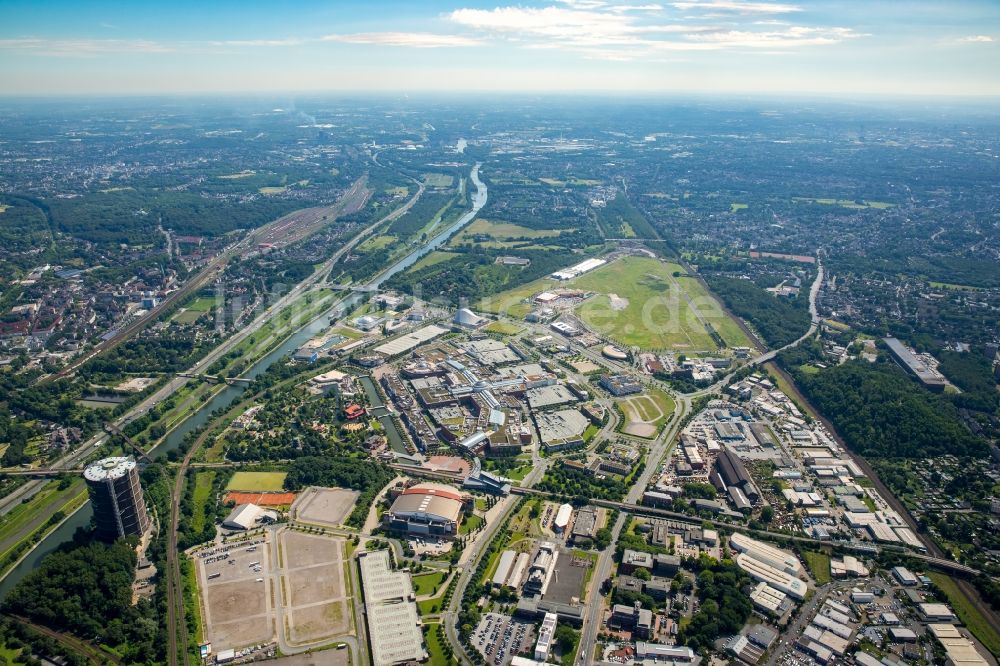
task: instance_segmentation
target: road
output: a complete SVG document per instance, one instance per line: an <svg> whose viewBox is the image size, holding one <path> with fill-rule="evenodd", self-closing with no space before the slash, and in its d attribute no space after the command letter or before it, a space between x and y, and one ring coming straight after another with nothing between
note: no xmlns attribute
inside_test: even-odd
<svg viewBox="0 0 1000 666"><path fill-rule="evenodd" d="M610 576L617 542L626 520L626 513L620 512L617 519L611 529L612 535L610 544L599 555L586 597L588 601L578 652L578 664L585 664L593 655L598 633L600 629L605 599L598 593L602 582ZM677 399L675 411L668 425L650 447L647 457L645 468L635 481L625 498L623 505L633 505L638 504L646 487L668 453L680 429L680 425L691 408L691 400Z"/></svg>

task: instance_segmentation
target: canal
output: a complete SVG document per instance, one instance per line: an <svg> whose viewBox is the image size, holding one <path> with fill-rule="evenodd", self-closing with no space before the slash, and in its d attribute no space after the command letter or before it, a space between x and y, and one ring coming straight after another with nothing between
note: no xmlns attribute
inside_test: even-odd
<svg viewBox="0 0 1000 666"><path fill-rule="evenodd" d="M93 514L92 506L88 501L55 530L47 536L15 567L0 581L0 600L48 555L70 540L78 528L87 526ZM471 222L485 204L488 197L487 187L478 177L480 166L477 162L469 175L476 188L472 209L425 244L417 248L368 282L366 286L377 287L393 276L405 270L447 241L452 234ZM354 293L335 303L328 309L310 321L271 352L252 365L242 376L252 379L265 372L271 365L300 347L307 341L329 327L329 316L337 311L346 312L361 302L364 294ZM231 385L221 391L167 435L164 440L150 451L150 457L154 458L179 448L187 434L207 423L216 409L228 407L248 389L245 385ZM362 378L362 385L373 408L373 414L385 428L390 445L394 451L406 453L405 442L370 378Z"/></svg>

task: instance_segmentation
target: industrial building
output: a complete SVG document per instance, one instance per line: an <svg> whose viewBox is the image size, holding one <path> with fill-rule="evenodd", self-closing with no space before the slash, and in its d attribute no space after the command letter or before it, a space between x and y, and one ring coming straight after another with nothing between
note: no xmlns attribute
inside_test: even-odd
<svg viewBox="0 0 1000 666"><path fill-rule="evenodd" d="M569 280L592 270L608 262L603 259L590 258L571 267L552 273L552 277L558 280Z"/></svg>
<svg viewBox="0 0 1000 666"><path fill-rule="evenodd" d="M93 507L96 525L95 533L98 538L107 541L113 541L121 537L132 535L141 535L149 528L150 520L146 508L135 459L131 457L111 457L94 462L85 469L84 476L88 486Z"/></svg>
<svg viewBox="0 0 1000 666"><path fill-rule="evenodd" d="M596 532L597 514L596 510L592 507L584 507L578 510L571 535L574 542L580 540L593 538Z"/></svg>
<svg viewBox="0 0 1000 666"><path fill-rule="evenodd" d="M528 566L530 556L526 553L518 553L512 550L505 550L501 555L497 568L492 579L493 586L498 588L507 587L513 589L519 588Z"/></svg>
<svg viewBox="0 0 1000 666"><path fill-rule="evenodd" d="M541 662L546 662L549 656L554 639L558 616L553 613L547 612L544 616L541 626L538 633L538 637L534 651L534 659Z"/></svg>
<svg viewBox="0 0 1000 666"><path fill-rule="evenodd" d="M779 616L783 614L792 607L790 602L789 602L785 593L776 589L765 582L759 582L750 595L751 600L756 607L774 615Z"/></svg>
<svg viewBox="0 0 1000 666"><path fill-rule="evenodd" d="M696 655L690 647L660 644L637 641L635 648L635 658L638 663L688 663L694 661Z"/></svg>
<svg viewBox="0 0 1000 666"><path fill-rule="evenodd" d="M528 595L544 595L554 570L558 555L555 546L552 542L543 542L531 563L526 581L524 585L524 592Z"/></svg>
<svg viewBox="0 0 1000 666"><path fill-rule="evenodd" d="M393 571L388 550L359 553L358 559L362 581L371 648L372 663L376 666L387 666L425 660L427 656L423 646L423 637L410 576L406 573Z"/></svg>
<svg viewBox="0 0 1000 666"><path fill-rule="evenodd" d="M774 567L753 557L746 553L740 553L736 559L737 565L756 580L763 582L795 599L800 600L804 599L807 589L806 583L790 575L783 570Z"/></svg>
<svg viewBox="0 0 1000 666"><path fill-rule="evenodd" d="M950 662L964 666L985 666L989 663L976 648L975 644L960 632L953 624L929 624L928 628L945 650Z"/></svg>
<svg viewBox="0 0 1000 666"><path fill-rule="evenodd" d="M618 375L603 375L599 381L599 385L610 393L615 396L624 396L643 392L643 387L641 383L625 374Z"/></svg>
<svg viewBox="0 0 1000 666"><path fill-rule="evenodd" d="M716 460L715 468L718 476L709 478L720 492L727 492L728 487L738 487L749 502L755 502L759 500L760 494L752 480L742 460L728 449L723 449Z"/></svg>
<svg viewBox="0 0 1000 666"><path fill-rule="evenodd" d="M774 568L796 577L802 574L802 566L797 557L785 551L740 533L734 533L730 538L730 544L734 550L749 556Z"/></svg>
<svg viewBox="0 0 1000 666"><path fill-rule="evenodd" d="M452 537L456 535L463 508L463 498L455 488L443 484L431 483L421 483L406 489L398 496L383 517L383 524L388 530L410 534Z"/></svg>
<svg viewBox="0 0 1000 666"><path fill-rule="evenodd" d="M916 586L919 582L916 576L906 568L901 566L897 566L892 569L892 576L903 586Z"/></svg>
<svg viewBox="0 0 1000 666"><path fill-rule="evenodd" d="M907 347L897 339L892 337L883 339L891 355L903 368L914 376L928 389L937 392L942 392L946 384L944 377L930 368L922 361Z"/></svg>

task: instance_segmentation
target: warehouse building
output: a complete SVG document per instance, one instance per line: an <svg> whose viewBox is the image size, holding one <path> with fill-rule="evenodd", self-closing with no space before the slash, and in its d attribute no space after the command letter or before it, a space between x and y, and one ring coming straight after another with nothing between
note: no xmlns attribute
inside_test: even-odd
<svg viewBox="0 0 1000 666"><path fill-rule="evenodd" d="M388 550L359 553L358 558L363 588L371 649L372 663L376 666L387 666L425 660L428 656L423 646L423 637L410 577L407 573L393 571Z"/></svg>
<svg viewBox="0 0 1000 666"><path fill-rule="evenodd" d="M691 648L684 646L667 645L637 641L636 646L635 658L637 663L688 663L694 661L696 655Z"/></svg>
<svg viewBox="0 0 1000 666"><path fill-rule="evenodd" d="M903 368L914 376L927 388L932 391L942 392L946 384L944 377L930 368L922 361L907 347L896 338L885 338L884 341L893 357Z"/></svg>
<svg viewBox="0 0 1000 666"><path fill-rule="evenodd" d="M463 498L455 488L443 484L431 483L421 483L406 489L397 497L383 518L383 525L391 531L417 535L429 535L451 537L456 535L463 508Z"/></svg>
<svg viewBox="0 0 1000 666"><path fill-rule="evenodd" d="M797 600L804 599L808 588L804 582L790 575L783 570L778 569L755 558L745 553L740 553L736 559L737 565L749 574L754 579L767 584Z"/></svg>
<svg viewBox="0 0 1000 666"><path fill-rule="evenodd" d="M768 544L739 533L734 533L730 538L730 544L734 550L747 555L774 568L796 577L802 574L802 566L798 558L791 554Z"/></svg>
<svg viewBox="0 0 1000 666"><path fill-rule="evenodd" d="M960 632L953 624L929 624L928 628L945 650L950 661L954 664L965 666L985 666L989 663L976 648L975 644Z"/></svg>
<svg viewBox="0 0 1000 666"><path fill-rule="evenodd" d="M785 593L776 589L765 582L759 582L751 593L750 597L755 607L776 616L781 616L793 606L788 599Z"/></svg>

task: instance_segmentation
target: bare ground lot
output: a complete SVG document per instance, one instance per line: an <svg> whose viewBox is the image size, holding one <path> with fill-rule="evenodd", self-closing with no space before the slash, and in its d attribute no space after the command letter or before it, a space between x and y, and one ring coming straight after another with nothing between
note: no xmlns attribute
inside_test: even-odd
<svg viewBox="0 0 1000 666"><path fill-rule="evenodd" d="M284 619L288 642L293 645L306 645L353 633L345 575L344 558L345 539L314 535L285 530L278 535L284 562L281 570Z"/></svg>
<svg viewBox="0 0 1000 666"><path fill-rule="evenodd" d="M337 488L323 488L311 487L301 493L292 506L292 515L294 519L304 522L332 527L340 526L353 509L359 493L355 491Z"/></svg>
<svg viewBox="0 0 1000 666"><path fill-rule="evenodd" d="M348 633L350 616L345 601L340 600L294 610L290 613L289 628L289 641L294 644L313 642L337 635L342 635Z"/></svg>
<svg viewBox="0 0 1000 666"><path fill-rule="evenodd" d="M274 632L271 619L267 616L262 615L257 617L241 619L226 623L212 623L211 632L213 646L241 646L260 643L265 643L271 640Z"/></svg>
<svg viewBox="0 0 1000 666"><path fill-rule="evenodd" d="M338 636L353 634L351 603L344 564L345 542L343 538L305 534L284 528L268 531L268 543L253 546L219 547L195 559L204 610L206 637L216 649L237 648L274 639L276 631L294 646L319 646ZM331 655L336 651L323 651L323 657ZM320 659L317 663L342 663Z"/></svg>
<svg viewBox="0 0 1000 666"><path fill-rule="evenodd" d="M338 558L337 563L314 566L302 571L297 571L287 574L288 586L290 593L290 603L294 606L300 606L312 604L328 599L342 598L344 594L342 583L343 573L343 566Z"/></svg>
<svg viewBox="0 0 1000 666"><path fill-rule="evenodd" d="M350 651L345 649L342 650L331 649L320 652L311 654L303 654L280 658L272 661L268 661L268 666L349 666L350 662Z"/></svg>

